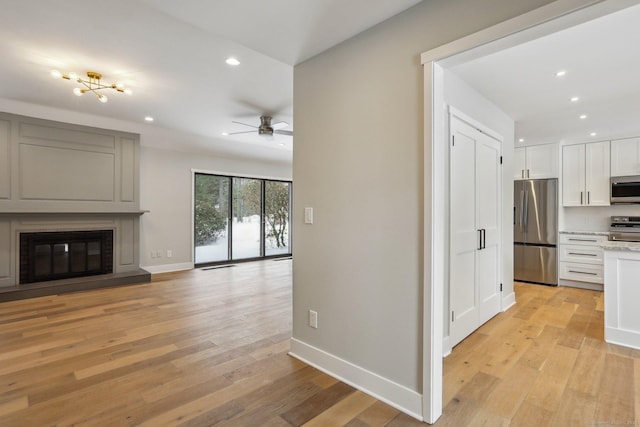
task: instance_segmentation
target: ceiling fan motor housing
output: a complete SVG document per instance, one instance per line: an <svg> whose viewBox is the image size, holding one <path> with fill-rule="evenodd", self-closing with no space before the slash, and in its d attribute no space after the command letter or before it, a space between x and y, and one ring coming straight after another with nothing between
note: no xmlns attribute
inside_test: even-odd
<svg viewBox="0 0 640 427"><path fill-rule="evenodd" d="M273 127L271 125L272 116L261 116L260 118L261 122L260 126L258 129L258 133L261 135L273 135L274 131Z"/></svg>

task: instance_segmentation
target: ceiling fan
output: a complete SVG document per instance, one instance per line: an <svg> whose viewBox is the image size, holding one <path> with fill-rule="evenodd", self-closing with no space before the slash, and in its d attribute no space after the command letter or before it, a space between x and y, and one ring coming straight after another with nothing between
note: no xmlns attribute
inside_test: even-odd
<svg viewBox="0 0 640 427"><path fill-rule="evenodd" d="M289 136L293 136L293 131L285 130L282 129L290 125L286 122L282 121L272 124L271 125L272 118L271 116L263 115L260 118L260 126L256 126L236 121L231 122L242 125L251 127L257 129L259 135L271 136L275 134L285 135ZM247 131L236 132L228 133L231 135L249 133L255 132L255 130Z"/></svg>

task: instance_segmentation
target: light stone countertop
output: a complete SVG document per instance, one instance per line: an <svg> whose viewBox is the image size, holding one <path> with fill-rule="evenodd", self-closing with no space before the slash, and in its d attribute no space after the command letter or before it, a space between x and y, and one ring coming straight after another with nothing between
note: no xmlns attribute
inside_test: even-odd
<svg viewBox="0 0 640 427"><path fill-rule="evenodd" d="M632 242L610 241L606 241L601 244L601 247L606 250L625 251L640 252L640 242Z"/></svg>
<svg viewBox="0 0 640 427"><path fill-rule="evenodd" d="M610 235L608 231L560 231L559 234L570 234L591 235L598 235L602 236L602 235L606 236Z"/></svg>

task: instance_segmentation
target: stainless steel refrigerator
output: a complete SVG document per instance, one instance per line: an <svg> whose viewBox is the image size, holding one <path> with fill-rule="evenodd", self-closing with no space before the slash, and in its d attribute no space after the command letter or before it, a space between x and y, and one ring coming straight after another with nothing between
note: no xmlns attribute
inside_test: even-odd
<svg viewBox="0 0 640 427"><path fill-rule="evenodd" d="M514 181L514 280L557 286L557 237L558 196L557 191L558 179L537 179L529 180Z"/></svg>

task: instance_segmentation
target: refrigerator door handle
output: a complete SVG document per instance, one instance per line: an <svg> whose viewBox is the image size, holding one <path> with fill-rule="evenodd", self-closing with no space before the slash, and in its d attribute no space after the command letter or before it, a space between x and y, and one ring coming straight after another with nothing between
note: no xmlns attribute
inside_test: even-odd
<svg viewBox="0 0 640 427"><path fill-rule="evenodd" d="M523 227L524 223L524 214L525 206L524 208L525 199L524 190L521 190L520 193L520 205L519 205L521 210L519 219L520 221L520 229L522 233L524 231Z"/></svg>
<svg viewBox="0 0 640 427"><path fill-rule="evenodd" d="M528 213L529 195L528 191L527 191L524 198L523 213L522 215L523 219L523 229L526 230L528 229Z"/></svg>
<svg viewBox="0 0 640 427"><path fill-rule="evenodd" d="M479 238L478 245L478 250L482 250L482 230L480 229L478 229L478 240Z"/></svg>
<svg viewBox="0 0 640 427"><path fill-rule="evenodd" d="M482 249L486 249L486 229L482 229Z"/></svg>

